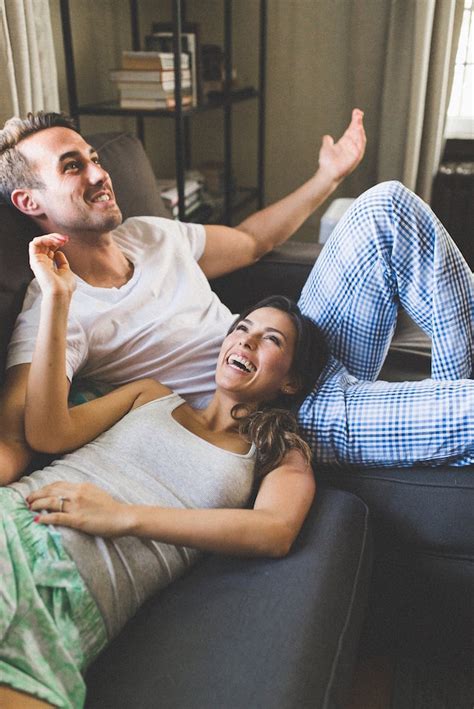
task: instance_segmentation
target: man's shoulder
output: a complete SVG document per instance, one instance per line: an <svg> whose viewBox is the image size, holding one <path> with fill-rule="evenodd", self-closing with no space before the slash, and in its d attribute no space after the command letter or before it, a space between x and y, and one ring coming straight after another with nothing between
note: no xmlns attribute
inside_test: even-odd
<svg viewBox="0 0 474 709"><path fill-rule="evenodd" d="M146 216L135 216L126 218L113 232L114 236L125 238L131 237L135 238L137 237L145 239L148 238L159 238L175 231L175 221L164 217Z"/></svg>
<svg viewBox="0 0 474 709"><path fill-rule="evenodd" d="M200 225L184 223L176 220L162 217L146 216L128 217L122 224L113 231L114 239L119 246L130 253L151 249L168 249L174 252L190 248L194 256L201 253L204 247L205 237L204 227Z"/></svg>
<svg viewBox="0 0 474 709"><path fill-rule="evenodd" d="M153 247L175 242L178 230L176 221L162 217L146 216L135 216L125 219L113 232L114 239L121 245L133 247Z"/></svg>

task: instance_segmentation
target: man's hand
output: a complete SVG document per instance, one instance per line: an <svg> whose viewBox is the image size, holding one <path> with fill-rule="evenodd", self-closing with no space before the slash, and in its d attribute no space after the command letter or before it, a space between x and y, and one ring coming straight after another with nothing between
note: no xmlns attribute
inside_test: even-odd
<svg viewBox="0 0 474 709"><path fill-rule="evenodd" d="M75 279L65 255L59 249L67 243L69 237L59 234L51 234L34 238L29 245L29 254L30 266L38 282L43 293L49 293L53 295L72 295L76 286Z"/></svg>
<svg viewBox="0 0 474 709"><path fill-rule="evenodd" d="M365 151L366 137L363 125L363 112L355 108L352 113L352 120L344 134L337 143L328 135L324 136L319 155L319 169L310 179L293 192L271 205L248 217L235 228L214 225L206 226L206 244L204 252L198 263L208 278L215 278L253 263L271 250L291 237L304 222L328 197L339 185L342 180L355 169L362 159Z"/></svg>
<svg viewBox="0 0 474 709"><path fill-rule="evenodd" d="M332 137L328 135L323 136L322 145L319 154L319 165L320 169L329 179L339 182L352 172L358 165L364 156L366 144L366 136L363 124L363 112L358 109L354 109L352 113L352 118L348 127L341 138L335 143Z"/></svg>

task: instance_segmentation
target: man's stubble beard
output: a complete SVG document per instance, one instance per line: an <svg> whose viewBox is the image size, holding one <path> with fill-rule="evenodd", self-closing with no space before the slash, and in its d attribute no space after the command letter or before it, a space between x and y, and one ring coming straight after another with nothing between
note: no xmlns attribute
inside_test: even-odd
<svg viewBox="0 0 474 709"><path fill-rule="evenodd" d="M88 212L82 218L71 220L70 222L66 221L56 230L62 233L71 235L84 233L101 235L114 230L122 223L123 219L121 211L117 205L113 212L107 215L97 215L96 218Z"/></svg>

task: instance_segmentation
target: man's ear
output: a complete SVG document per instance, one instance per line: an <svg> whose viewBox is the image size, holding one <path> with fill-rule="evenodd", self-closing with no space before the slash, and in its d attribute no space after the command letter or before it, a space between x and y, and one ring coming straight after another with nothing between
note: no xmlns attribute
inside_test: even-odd
<svg viewBox="0 0 474 709"><path fill-rule="evenodd" d="M33 196L30 190L20 188L14 190L11 194L11 202L18 210L28 216L35 217L39 216L43 213L42 209Z"/></svg>

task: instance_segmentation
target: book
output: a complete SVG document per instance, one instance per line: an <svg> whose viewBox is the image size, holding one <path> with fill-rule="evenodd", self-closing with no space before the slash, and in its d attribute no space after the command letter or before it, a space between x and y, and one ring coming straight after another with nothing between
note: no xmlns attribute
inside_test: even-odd
<svg viewBox="0 0 474 709"><path fill-rule="evenodd" d="M120 107L128 109L174 109L176 105L174 97L171 93L170 96L165 98L157 98L153 99L149 98L120 98ZM182 106L185 107L192 105L192 99L191 95L184 95L182 98Z"/></svg>
<svg viewBox="0 0 474 709"><path fill-rule="evenodd" d="M140 51L130 51L126 50L122 52L122 69L127 70L135 69L142 70L163 70L170 69L174 70L174 54L170 52ZM181 68L189 68L190 64L188 53L181 53Z"/></svg>
<svg viewBox="0 0 474 709"><path fill-rule="evenodd" d="M178 191L174 180L171 184L167 181L158 181L158 186L160 189L162 198L168 207L172 207L178 205ZM185 201L192 196L201 191L201 184L198 180L190 179L185 179L184 191Z"/></svg>
<svg viewBox="0 0 474 709"><path fill-rule="evenodd" d="M119 84L118 86L121 98L134 98L151 99L166 98L170 96L174 96L175 87L174 83L160 84L135 84L127 83L125 84ZM189 92L185 90L190 88L190 80L186 83L182 84L183 95L187 95Z"/></svg>
<svg viewBox="0 0 474 709"><path fill-rule="evenodd" d="M175 81L175 73L174 69L160 70L126 70L114 69L109 71L109 79L114 82L121 83L162 83ZM182 81L191 80L191 73L189 69L182 69L181 73Z"/></svg>
<svg viewBox="0 0 474 709"><path fill-rule="evenodd" d="M200 193L196 193L185 200L185 215L187 216L196 210L202 203L202 198ZM179 217L179 207L180 206L176 205L171 208L171 212L174 217Z"/></svg>
<svg viewBox="0 0 474 709"><path fill-rule="evenodd" d="M189 57L189 64L192 77L192 85L193 105L198 105L198 99L197 64L197 41L195 32L181 32L181 51ZM145 46L147 50L169 53L173 53L174 49L174 33L171 31L155 31L145 37Z"/></svg>

